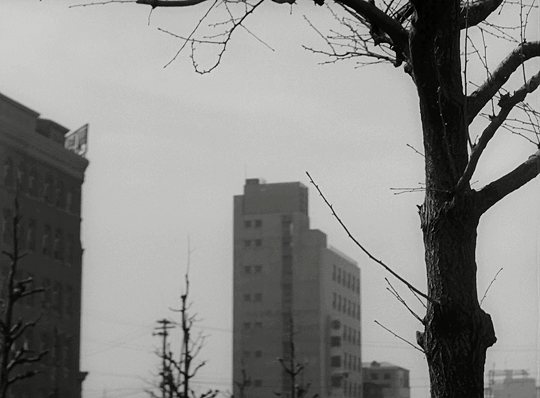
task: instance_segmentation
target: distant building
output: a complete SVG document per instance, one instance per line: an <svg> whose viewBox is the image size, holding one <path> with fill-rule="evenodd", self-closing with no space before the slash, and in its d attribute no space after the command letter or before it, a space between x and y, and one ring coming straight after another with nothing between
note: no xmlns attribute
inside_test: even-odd
<svg viewBox="0 0 540 398"><path fill-rule="evenodd" d="M257 179L247 179L243 194L234 197L234 251L233 370L234 396L240 398L274 397L276 393L289 398L292 390L291 376L280 365L279 359L290 369L293 345L296 361L307 366L296 377L295 395L311 398L316 394L320 397L362 397L360 302L360 270L356 262L327 245L326 235L322 231L310 229L308 211L308 188L299 182L267 184Z"/></svg>
<svg viewBox="0 0 540 398"><path fill-rule="evenodd" d="M374 361L370 363L364 363L362 368L363 376L363 384L364 398L410 398L409 370L387 362L378 362Z"/></svg>
<svg viewBox="0 0 540 398"><path fill-rule="evenodd" d="M22 251L29 253L19 263L19 278L33 278L35 287L44 287L46 292L25 298L15 309L18 315L27 321L39 319L37 326L28 330L18 342L33 352L48 350L48 355L40 362L31 366L42 373L16 383L11 390L11 397L22 398L51 398L58 397L81 398L81 382L86 375L79 368L80 331L81 319L81 286L82 252L80 239L81 221L81 190L88 161L81 156L80 145L86 144L86 130L70 137L72 151L65 148L65 135L69 130L53 121L38 118L39 114L5 96L0 94L0 163L3 167L0 176L0 208L2 219L2 236L0 240L3 250L11 251L13 242L11 223L13 219L15 197L19 200L21 220L18 243ZM5 255L0 255L0 294L4 298L10 262Z"/></svg>
<svg viewBox="0 0 540 398"><path fill-rule="evenodd" d="M486 398L537 398L537 391L535 379L529 376L525 370L518 370L507 369L503 370L488 370L488 385L485 393Z"/></svg>

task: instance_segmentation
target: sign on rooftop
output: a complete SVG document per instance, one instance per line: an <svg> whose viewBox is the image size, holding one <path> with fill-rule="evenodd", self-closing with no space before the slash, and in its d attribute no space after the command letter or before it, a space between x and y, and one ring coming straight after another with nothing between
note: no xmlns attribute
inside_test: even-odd
<svg viewBox="0 0 540 398"><path fill-rule="evenodd" d="M88 139L88 129L89 125L85 123L85 125L78 129L72 132L66 134L65 139L65 148L76 153L77 154L84 157L87 151Z"/></svg>

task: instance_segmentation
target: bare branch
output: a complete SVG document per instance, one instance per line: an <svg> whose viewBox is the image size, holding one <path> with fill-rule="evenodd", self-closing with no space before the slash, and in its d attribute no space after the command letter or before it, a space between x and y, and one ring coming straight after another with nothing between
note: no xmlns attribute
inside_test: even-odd
<svg viewBox="0 0 540 398"><path fill-rule="evenodd" d="M462 176L459 180L454 191L459 192L466 188L475 170L481 156L488 143L506 119L510 112L517 104L525 99L526 95L536 90L540 83L540 72L531 78L531 79L512 95L504 95L499 102L501 110L491 121L482 134L478 142L473 148L469 161Z"/></svg>
<svg viewBox="0 0 540 398"><path fill-rule="evenodd" d="M521 44L508 55L499 65L490 77L476 90L467 98L467 116L469 125L474 120L477 115L484 106L508 80L518 67L531 58L540 56L540 41L535 41Z"/></svg>
<svg viewBox="0 0 540 398"><path fill-rule="evenodd" d="M532 155L522 164L504 176L486 186L478 192L480 205L479 209L482 214L507 195L523 186L540 174L540 149Z"/></svg>
<svg viewBox="0 0 540 398"><path fill-rule="evenodd" d="M399 294L387 278L385 278L385 280L389 286L387 289L400 303L404 305L409 312L421 323L424 324L424 322L420 316L415 313L407 304L405 301Z"/></svg>
<svg viewBox="0 0 540 398"><path fill-rule="evenodd" d="M386 327L376 320L374 320L374 322L387 331L393 335L397 338L403 341L422 353L423 354L425 354L425 352L421 349L416 346L407 340L400 336L395 333Z"/></svg>
<svg viewBox="0 0 540 398"><path fill-rule="evenodd" d="M337 0L336 2L344 7L347 7L353 10L367 20L372 27L375 26L388 35L398 58L409 58L409 53L408 34L406 29L395 19L388 15L383 11L376 7L374 3L362 0Z"/></svg>
<svg viewBox="0 0 540 398"><path fill-rule="evenodd" d="M153 8L162 7L184 7L196 5L203 2L208 0L168 0L170 1L164 0L136 0L136 3L139 4L149 5Z"/></svg>
<svg viewBox="0 0 540 398"><path fill-rule="evenodd" d="M342 221L334 210L332 205L328 201L318 186L314 181L308 172L306 172L307 176L309 177L310 181L315 187L331 211L333 216L336 218L345 231L349 237L370 259L383 267L387 271L403 283L410 289L426 299L427 300L433 303L437 303L437 301L423 293L417 289L407 281L399 275L383 262L375 257L366 249L359 242L350 232L346 226Z"/></svg>
<svg viewBox="0 0 540 398"><path fill-rule="evenodd" d="M483 302L486 297L489 290L495 281L500 272L504 269L502 268L500 268L488 286L481 300L480 299L480 304L481 306Z"/></svg>
<svg viewBox="0 0 540 398"><path fill-rule="evenodd" d="M460 12L461 19L460 26L461 29L466 29L464 28L475 26L482 22L502 4L503 0L479 0L472 2L467 6L463 3Z"/></svg>

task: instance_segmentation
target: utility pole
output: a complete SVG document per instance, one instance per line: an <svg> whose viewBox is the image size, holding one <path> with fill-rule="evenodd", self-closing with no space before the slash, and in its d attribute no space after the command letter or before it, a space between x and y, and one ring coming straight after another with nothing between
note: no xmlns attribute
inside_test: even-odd
<svg viewBox="0 0 540 398"><path fill-rule="evenodd" d="M157 321L158 325L155 329L157 331L152 334L155 336L162 336L162 350L161 354L162 362L162 373L161 371L162 381L161 386L162 398L167 398L166 395L167 385L169 388L169 397L173 397L173 390L170 384L171 373L168 361L167 346L167 339L169 334L169 330L174 328L173 322L165 318Z"/></svg>

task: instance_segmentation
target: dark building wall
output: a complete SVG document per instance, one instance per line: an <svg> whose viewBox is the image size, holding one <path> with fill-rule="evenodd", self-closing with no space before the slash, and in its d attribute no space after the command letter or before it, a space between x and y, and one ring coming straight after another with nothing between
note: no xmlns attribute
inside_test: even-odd
<svg viewBox="0 0 540 398"><path fill-rule="evenodd" d="M46 289L45 293L25 299L16 308L16 314L27 320L40 319L36 328L28 332L21 341L36 352L44 349L49 351L48 355L34 367L42 373L32 379L24 380L13 387L12 395L20 398L57 396L79 398L82 374L79 368L81 305L82 249L80 240L81 224L81 190L88 161L64 148L62 138L67 129L54 122L38 119L38 114L0 94L0 200L0 208L2 219L1 243L4 250L12 250L13 238L9 225L14 212L14 202L17 197L21 219L18 242L27 255L20 261L19 278L33 277L35 287L41 286ZM4 256L0 256L0 274L3 295L10 261Z"/></svg>

